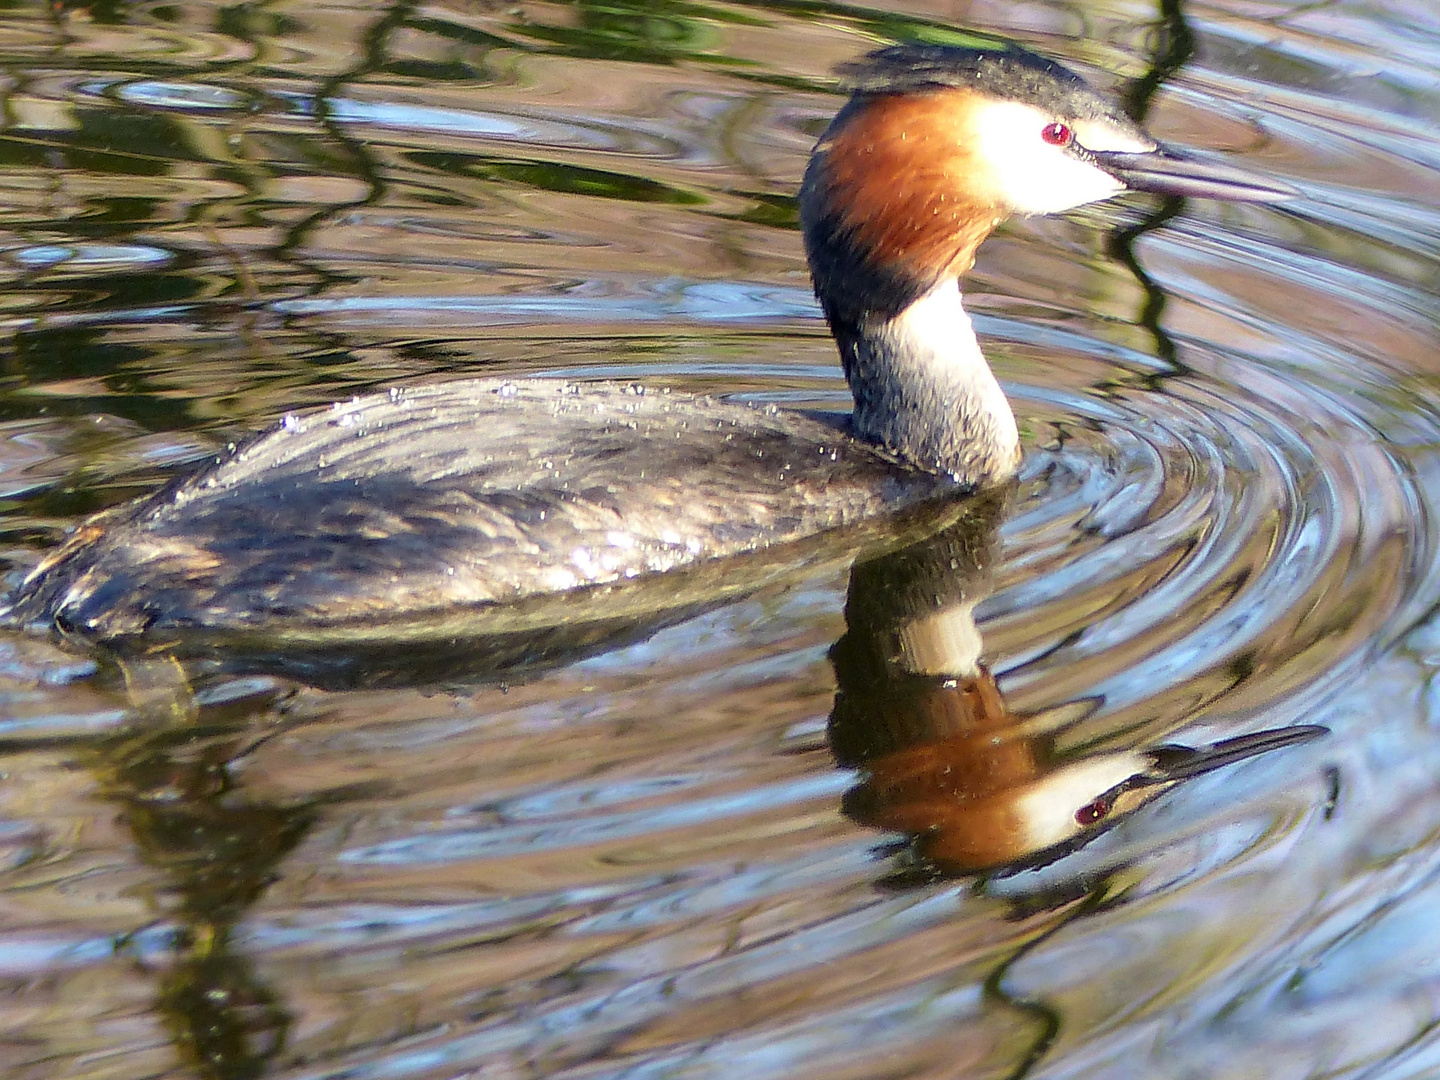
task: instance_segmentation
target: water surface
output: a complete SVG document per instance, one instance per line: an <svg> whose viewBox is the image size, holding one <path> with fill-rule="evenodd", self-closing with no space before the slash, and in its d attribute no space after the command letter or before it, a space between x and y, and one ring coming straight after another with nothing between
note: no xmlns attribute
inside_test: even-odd
<svg viewBox="0 0 1440 1080"><path fill-rule="evenodd" d="M908 737L879 720L862 754L832 724L850 564L841 550L624 646L486 682L453 667L362 689L323 689L296 678L115 661L33 636L0 637L0 1069L13 1078L894 1077L1425 1077L1440 1071L1440 733L1437 538L1440 450L1440 16L1422 1L936 1L861 8L824 3L233 4L16 1L0 21L0 477L2 553L18 576L89 512L151 489L287 412L399 383L481 374L611 376L756 400L840 409L847 394L805 276L792 198L812 142L840 101L831 69L880 42L999 32L1065 59L1118 91L1161 137L1240 160L1298 185L1305 199L1274 208L1133 199L1055 220L1010 223L983 250L966 292L1026 436L1027 465L1004 513L969 537L956 594L973 603L995 694L1063 760L1316 722L1333 733L1191 780L1067 857L1015 874L972 873L871 822L857 790Z"/></svg>

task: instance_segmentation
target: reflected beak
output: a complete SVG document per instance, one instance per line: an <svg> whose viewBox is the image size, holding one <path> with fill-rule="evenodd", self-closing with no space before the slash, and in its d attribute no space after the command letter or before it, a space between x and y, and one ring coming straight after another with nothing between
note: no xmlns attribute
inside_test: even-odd
<svg viewBox="0 0 1440 1080"><path fill-rule="evenodd" d="M1223 164L1198 161L1166 148L1158 148L1153 151L1137 153L1119 152L1090 152L1095 163L1130 189L1179 196L1192 196L1233 201L1276 202L1298 197L1301 193L1290 185Z"/></svg>
<svg viewBox="0 0 1440 1080"><path fill-rule="evenodd" d="M1288 727L1258 732L1224 740L1207 747L1195 748L1171 745L1158 746L1149 751L1154 761L1152 768L1135 779L1136 786L1174 783L1195 777L1270 751L1305 743L1329 734L1329 728L1317 725L1296 725Z"/></svg>

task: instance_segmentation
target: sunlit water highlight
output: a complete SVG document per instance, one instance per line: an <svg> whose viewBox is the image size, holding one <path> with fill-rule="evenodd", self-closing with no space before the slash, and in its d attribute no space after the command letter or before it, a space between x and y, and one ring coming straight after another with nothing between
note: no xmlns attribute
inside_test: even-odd
<svg viewBox="0 0 1440 1080"><path fill-rule="evenodd" d="M1219 0L1184 7L1202 49L1156 95L1147 121L1165 139L1232 153L1299 185L1306 198L1278 209L1196 204L1123 245L1154 206L1141 201L1010 226L985 248L966 293L1026 435L1027 459L977 613L987 661L1012 712L1053 718L1061 752L1218 740L1242 731L1323 722L1333 734L1188 781L1069 857L1010 876L952 876L917 865L900 840L841 813L860 772L837 766L826 732L837 683L826 653L843 632L848 563L841 556L620 648L512 683L324 692L282 679L194 670L188 690L161 665L132 667L20 634L0 638L0 1024L0 1070L13 1077L1008 1077L1426 1077L1440 1071L1440 894L1440 644L1435 513L1440 504L1440 155L1440 18L1425 5ZM619 4L516 7L64 4L13 8L0 27L4 77L0 461L4 551L18 574L86 513L152 488L283 413L399 382L483 373L613 376L782 403L843 408L845 387L806 285L791 197L813 138L838 104L829 70L883 38L943 39L953 24L1010 34L1094 71L1141 76L1157 43L1155 6L1135 0L894 6Z"/></svg>

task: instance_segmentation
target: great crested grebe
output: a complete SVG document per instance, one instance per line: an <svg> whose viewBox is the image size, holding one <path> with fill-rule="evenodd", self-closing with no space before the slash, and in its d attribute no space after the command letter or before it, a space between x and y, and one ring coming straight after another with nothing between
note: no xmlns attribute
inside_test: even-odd
<svg viewBox="0 0 1440 1080"><path fill-rule="evenodd" d="M1294 190L1223 166L1190 160L1161 147L1107 99L1061 65L1024 50L896 45L847 67L854 92L815 147L800 193L801 222L814 288L836 340L856 406L847 426L781 410L612 384L536 379L485 379L393 390L292 418L156 496L93 517L25 579L10 601L9 617L104 641L244 637L278 628L291 643L341 641L404 623L406 636L451 635L466 612L616 582L795 541L844 525L999 483L1014 475L1021 453L1014 416L976 341L957 283L984 239L1007 215L1051 214L1132 190L1255 201L1286 199Z"/></svg>

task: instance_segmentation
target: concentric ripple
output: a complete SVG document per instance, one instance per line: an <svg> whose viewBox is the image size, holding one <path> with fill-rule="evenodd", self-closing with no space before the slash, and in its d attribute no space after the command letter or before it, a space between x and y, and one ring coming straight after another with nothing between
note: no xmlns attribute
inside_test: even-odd
<svg viewBox="0 0 1440 1080"><path fill-rule="evenodd" d="M988 642L1009 656L1003 682L1017 703L1031 696L1096 699L1107 729L1165 731L1204 708L1251 709L1324 678L1344 678L1351 667L1395 639L1424 608L1426 597L1416 595L1434 556L1426 499L1404 462L1349 402L1320 388L1258 369L1239 387L1191 377L1164 379L1160 390L1116 386L1101 397L1019 387L1017 409L1031 420L1038 444L1027 460L1023 498L1004 530L1007 564L1002 587L981 609Z"/></svg>

